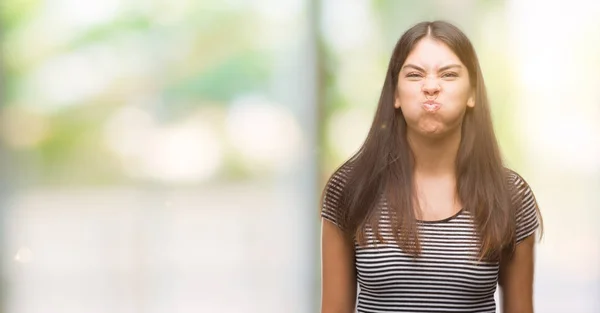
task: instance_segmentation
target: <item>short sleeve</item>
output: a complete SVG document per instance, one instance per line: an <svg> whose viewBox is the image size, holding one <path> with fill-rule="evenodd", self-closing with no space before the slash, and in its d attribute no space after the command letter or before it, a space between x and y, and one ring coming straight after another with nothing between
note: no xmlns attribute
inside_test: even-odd
<svg viewBox="0 0 600 313"><path fill-rule="evenodd" d="M527 182L518 174L513 172L512 174L512 178L514 189L513 201L515 201L516 209L516 243L519 243L534 233L539 227L540 223L539 210L537 202L534 194Z"/></svg>
<svg viewBox="0 0 600 313"><path fill-rule="evenodd" d="M343 190L348 178L348 171L343 167L334 172L328 181L323 191L323 194L321 206L321 217L330 222L343 229L344 223L343 218L344 214L341 210L340 206L342 199Z"/></svg>

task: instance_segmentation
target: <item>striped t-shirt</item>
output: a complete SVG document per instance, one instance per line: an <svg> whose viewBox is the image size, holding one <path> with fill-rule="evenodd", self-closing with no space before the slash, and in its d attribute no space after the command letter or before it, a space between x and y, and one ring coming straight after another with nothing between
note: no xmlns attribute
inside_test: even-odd
<svg viewBox="0 0 600 313"><path fill-rule="evenodd" d="M499 266L498 262L477 261L479 243L472 215L466 210L462 210L453 216L440 221L417 221L418 229L421 242L421 255L415 259L410 255L405 254L397 244L370 244L360 247L355 239L355 264L359 288L357 307L358 313L391 312L496 312L496 306L494 296L498 280ZM510 183L515 185L517 192L523 194L523 201L516 214L516 239L518 243L534 233L539 224L536 200L530 188L523 178L516 173L511 171ZM339 226L337 205L348 174L340 169L332 177L326 187L322 205L321 217ZM380 222L380 232L384 239L392 239L389 223L383 213ZM373 233L367 229L367 242L374 239Z"/></svg>

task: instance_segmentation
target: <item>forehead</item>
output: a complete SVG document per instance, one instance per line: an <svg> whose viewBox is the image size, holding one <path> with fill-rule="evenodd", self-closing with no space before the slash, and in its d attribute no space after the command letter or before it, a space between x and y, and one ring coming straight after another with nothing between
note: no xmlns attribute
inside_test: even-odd
<svg viewBox="0 0 600 313"><path fill-rule="evenodd" d="M437 68L449 64L459 64L464 66L457 55L444 43L440 41L427 37L420 40L413 48L407 57L405 64L411 63L427 68Z"/></svg>

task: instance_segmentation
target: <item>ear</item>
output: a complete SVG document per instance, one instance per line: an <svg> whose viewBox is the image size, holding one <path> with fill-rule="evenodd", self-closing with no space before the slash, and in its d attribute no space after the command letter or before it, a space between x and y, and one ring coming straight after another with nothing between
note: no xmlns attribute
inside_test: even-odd
<svg viewBox="0 0 600 313"><path fill-rule="evenodd" d="M469 98L468 98L467 102L467 106L471 108L473 108L475 105L474 97L475 99L475 97L473 92Z"/></svg>
<svg viewBox="0 0 600 313"><path fill-rule="evenodd" d="M398 92L395 92L394 103L394 107L397 109L401 108L400 107L400 103L399 99Z"/></svg>

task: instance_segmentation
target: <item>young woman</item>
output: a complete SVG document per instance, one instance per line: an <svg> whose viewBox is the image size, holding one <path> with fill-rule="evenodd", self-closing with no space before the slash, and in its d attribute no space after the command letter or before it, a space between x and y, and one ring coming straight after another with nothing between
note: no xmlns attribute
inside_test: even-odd
<svg viewBox="0 0 600 313"><path fill-rule="evenodd" d="M501 305L505 313L533 313L534 233L542 222L534 195L525 180L515 172L506 168L503 164L493 129L485 85L476 54L468 38L456 27L444 21L420 23L409 29L398 41L390 61L373 124L361 149L332 175L324 189L322 203L322 313L383 312L496 312L495 294L497 283L500 287Z"/></svg>

